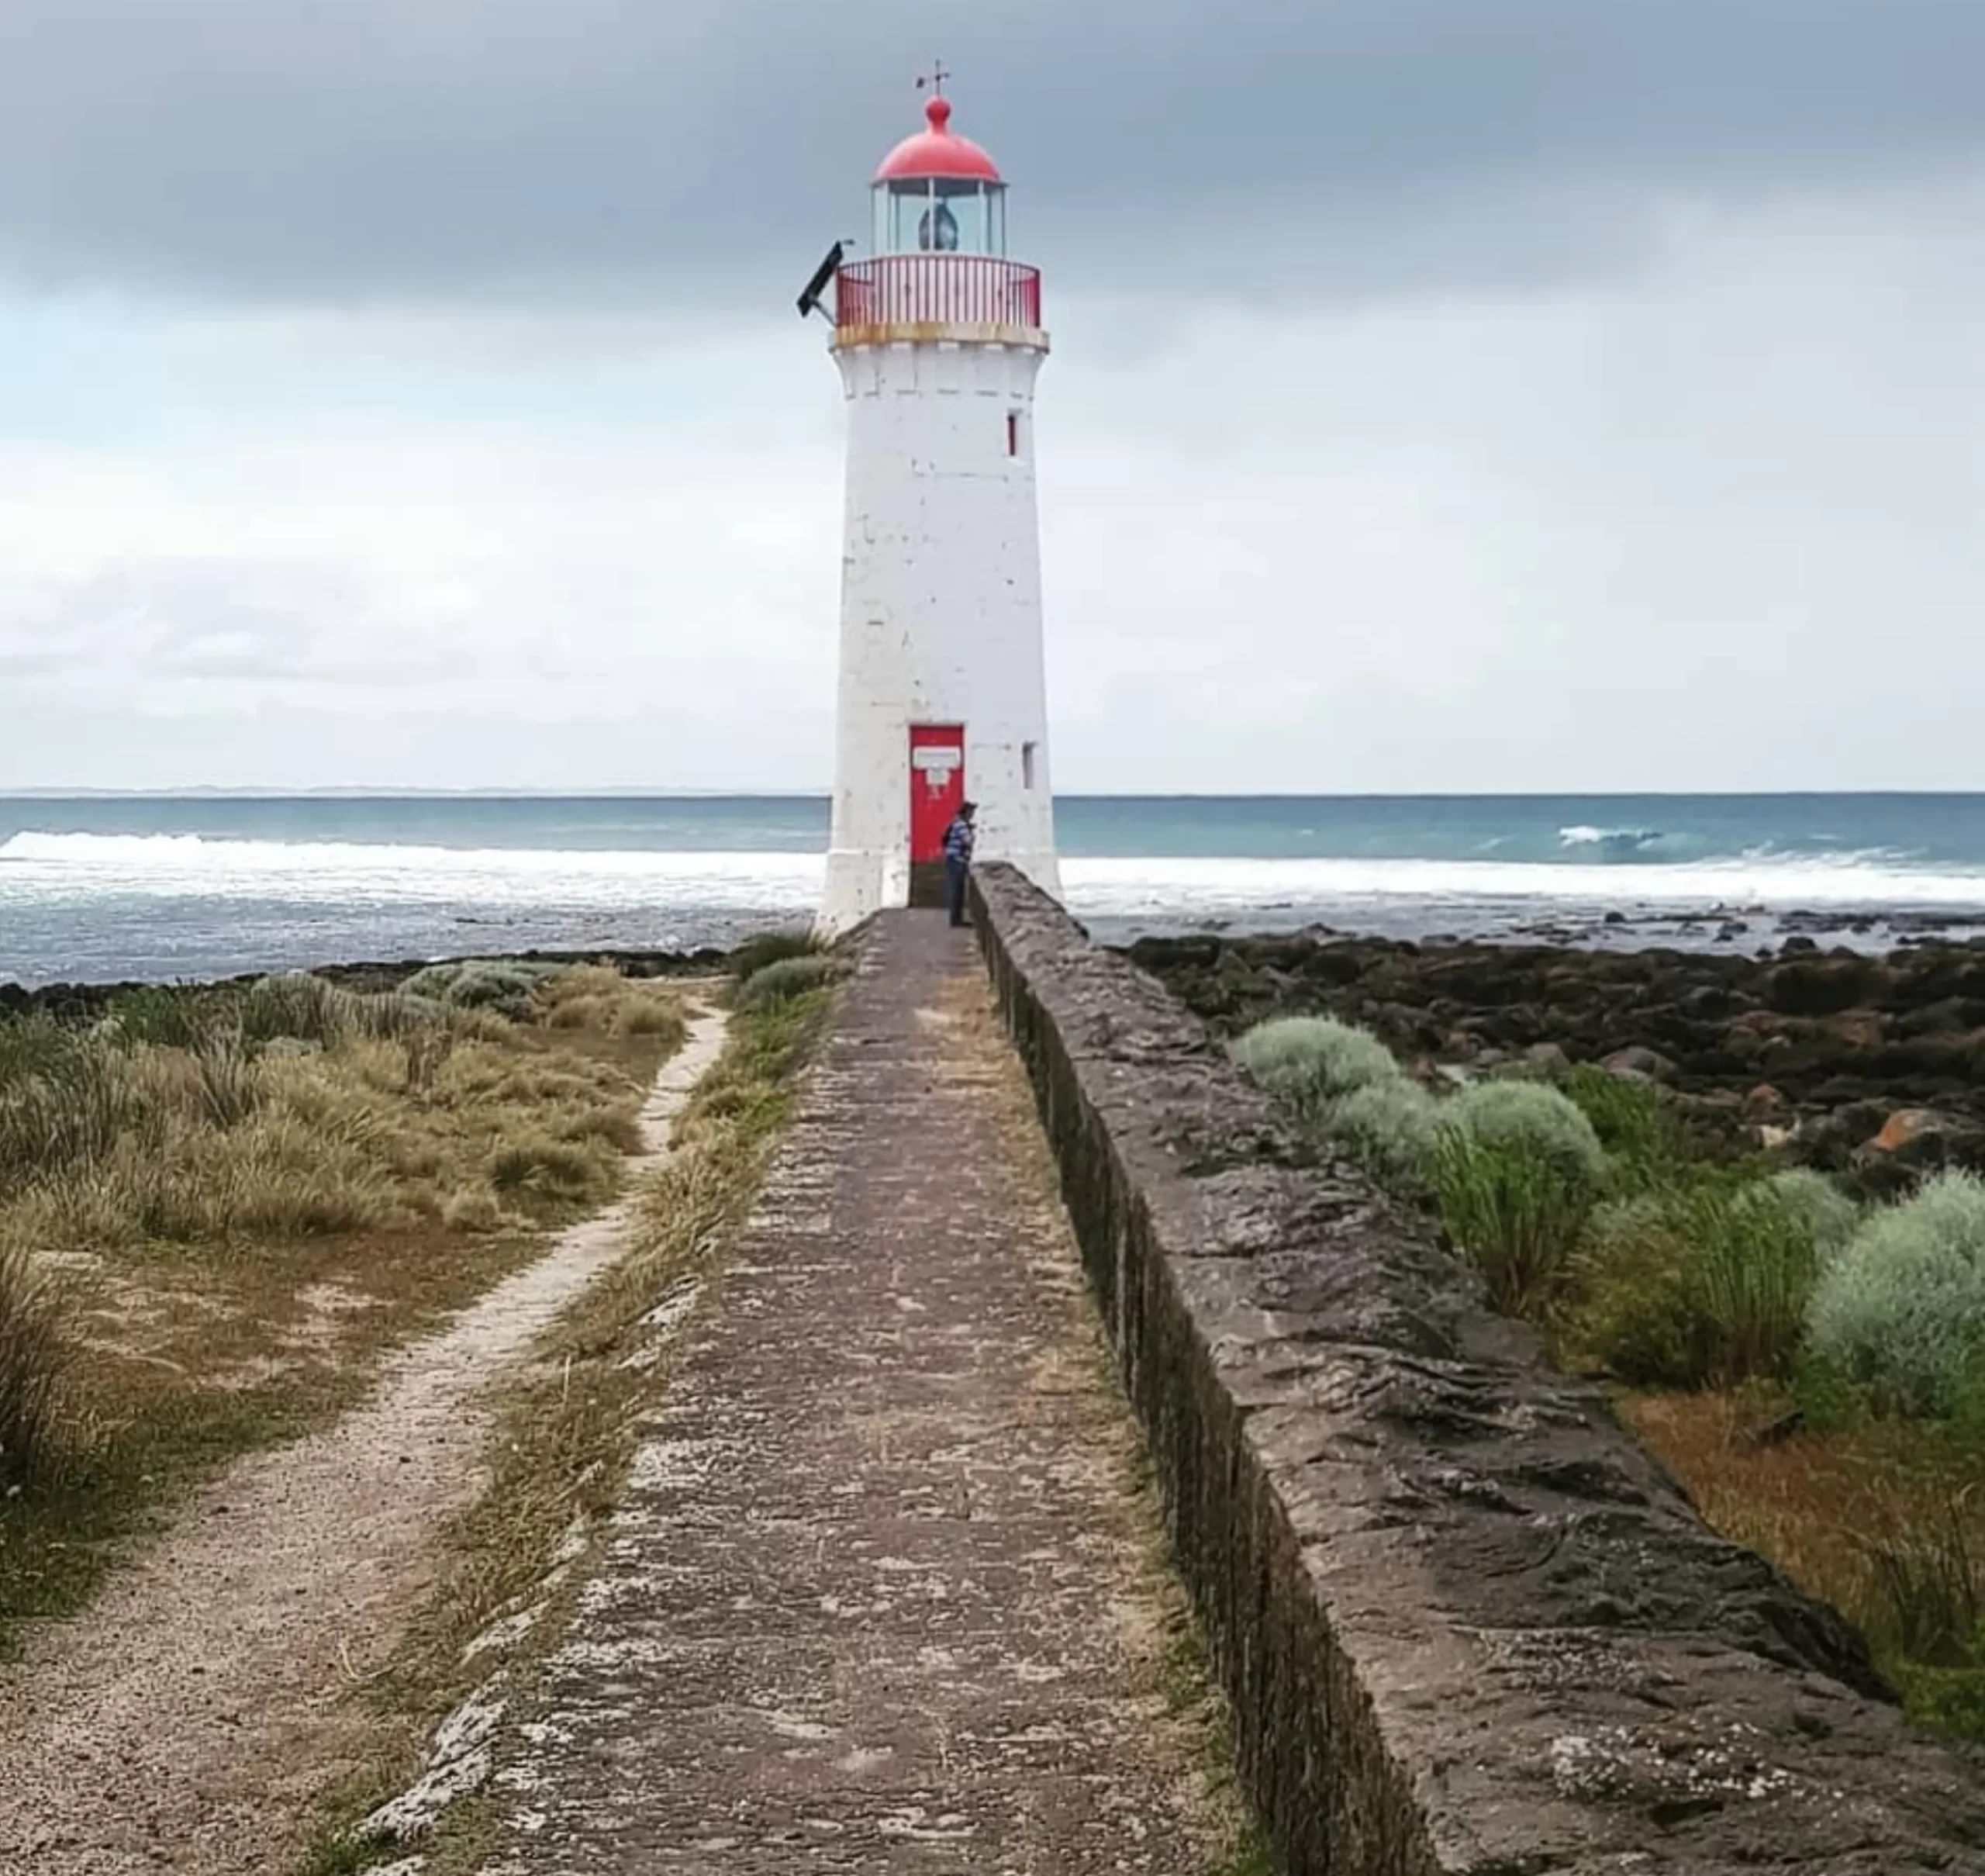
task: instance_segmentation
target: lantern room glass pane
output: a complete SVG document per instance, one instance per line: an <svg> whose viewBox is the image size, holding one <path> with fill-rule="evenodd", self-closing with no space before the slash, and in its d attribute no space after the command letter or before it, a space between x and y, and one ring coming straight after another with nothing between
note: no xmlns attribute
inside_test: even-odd
<svg viewBox="0 0 1985 1876"><path fill-rule="evenodd" d="M884 254L951 254L1003 257L1005 249L1004 187L972 180L940 178L899 181L879 185L875 192L875 252Z"/></svg>

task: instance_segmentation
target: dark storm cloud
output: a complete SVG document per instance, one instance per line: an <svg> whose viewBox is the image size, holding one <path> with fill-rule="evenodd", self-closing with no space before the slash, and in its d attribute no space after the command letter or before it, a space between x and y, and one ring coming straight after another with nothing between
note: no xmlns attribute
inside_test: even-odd
<svg viewBox="0 0 1985 1876"><path fill-rule="evenodd" d="M892 0L837 8L787 0L10 0L0 14L0 264L16 278L287 302L644 297L723 304L793 287L829 238L862 232L861 187L882 147L916 120L910 76L941 52L955 71L959 127L988 143L1028 192L1017 208L1028 250L1075 273L1201 290L1247 254L1329 282L1517 280L1615 265L1652 203L1858 187L1974 160L1985 145L1985 5L1975 0L1016 0L953 9Z"/></svg>

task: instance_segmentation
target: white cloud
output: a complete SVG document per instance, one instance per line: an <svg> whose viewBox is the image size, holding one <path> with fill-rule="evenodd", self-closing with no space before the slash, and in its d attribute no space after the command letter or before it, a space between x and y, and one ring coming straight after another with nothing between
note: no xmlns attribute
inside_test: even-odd
<svg viewBox="0 0 1985 1876"><path fill-rule="evenodd" d="M1975 543L1985 486L1985 385L1974 340L1985 300L1975 195L1960 189L1757 216L1672 215L1648 272L1603 288L1258 313L1058 298L1041 423L1057 780L1065 789L1334 791L1976 786L1973 720L1985 687L1985 564ZM822 786L829 771L840 518L837 388L817 337L792 322L716 337L557 321L485 327L464 314L457 345L430 320L247 320L131 328L166 360L123 435L0 444L0 679L12 707L0 784Z"/></svg>

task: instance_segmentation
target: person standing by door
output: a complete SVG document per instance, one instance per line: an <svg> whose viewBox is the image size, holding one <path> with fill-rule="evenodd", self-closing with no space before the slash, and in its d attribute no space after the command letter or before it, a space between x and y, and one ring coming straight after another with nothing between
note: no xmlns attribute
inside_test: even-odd
<svg viewBox="0 0 1985 1876"><path fill-rule="evenodd" d="M944 843L948 910L951 926L964 926L968 879L975 836L975 803L964 802L947 829Z"/></svg>

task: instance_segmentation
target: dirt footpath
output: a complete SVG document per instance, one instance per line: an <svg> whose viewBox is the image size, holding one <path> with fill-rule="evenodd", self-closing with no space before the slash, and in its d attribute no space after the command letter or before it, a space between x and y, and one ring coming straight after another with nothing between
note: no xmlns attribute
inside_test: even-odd
<svg viewBox="0 0 1985 1876"><path fill-rule="evenodd" d="M199 1495L165 1538L120 1574L88 1611L45 1636L19 1667L0 1672L0 1876L127 1876L167 1870L212 1876L277 1876L300 1852L317 1798L347 1766L352 1746L340 1698L388 1658L404 1617L431 1579L425 1540L439 1522L474 1494L490 1417L479 1396L616 1253L626 1218L618 1206L567 1233L540 1260L499 1287L442 1332L395 1357L368 1404L319 1436L239 1463ZM669 1121L723 1045L723 1018L699 1014L685 1047L663 1069L643 1117L651 1156L665 1148Z"/></svg>

